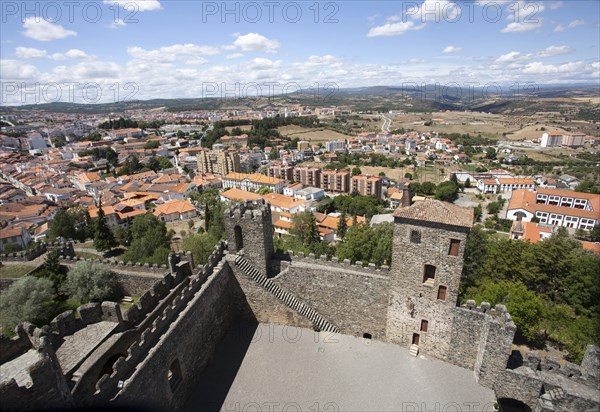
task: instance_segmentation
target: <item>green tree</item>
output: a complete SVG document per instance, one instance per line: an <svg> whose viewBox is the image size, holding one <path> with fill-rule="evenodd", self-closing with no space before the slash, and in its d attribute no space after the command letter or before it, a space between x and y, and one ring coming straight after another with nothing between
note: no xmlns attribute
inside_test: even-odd
<svg viewBox="0 0 600 412"><path fill-rule="evenodd" d="M57 295L60 295L62 286L66 277L66 268L60 265L59 260L59 252L55 249L51 249L46 255L44 264L42 265L41 269L35 272L34 275L39 278L46 278L50 280L53 284L54 290Z"/></svg>
<svg viewBox="0 0 600 412"><path fill-rule="evenodd" d="M474 289L469 290L468 294L474 298L478 302L486 301L493 306L497 304L505 304L517 327L519 333L526 339L530 341L535 341L539 339L542 327L541 320L544 316L545 306L545 302L533 292L529 290L523 283L519 282L501 281L495 282L491 280L487 280Z"/></svg>
<svg viewBox="0 0 600 412"><path fill-rule="evenodd" d="M25 276L16 281L5 291L0 296L0 326L1 324L4 332L10 334L16 325L21 322L28 321L40 326L50 320L48 316L53 314L53 310L55 295L52 282L48 279L44 278L38 278L31 276Z"/></svg>
<svg viewBox="0 0 600 412"><path fill-rule="evenodd" d="M362 172L360 168L359 167L355 167L353 168L352 168L351 172L351 176L354 176L362 174Z"/></svg>
<svg viewBox="0 0 600 412"><path fill-rule="evenodd" d="M273 190L265 186L261 186L258 191L257 193L260 195L265 195L273 192Z"/></svg>
<svg viewBox="0 0 600 412"><path fill-rule="evenodd" d="M496 150L492 147L490 147L489 149L488 147L486 154L486 158L492 160L496 159L497 155L497 154Z"/></svg>
<svg viewBox="0 0 600 412"><path fill-rule="evenodd" d="M353 224L347 231L344 242L338 247L338 257L340 260L349 259L353 265L356 261L360 261L366 263L371 261L371 257L376 246L374 239L372 228L366 224Z"/></svg>
<svg viewBox="0 0 600 412"><path fill-rule="evenodd" d="M600 194L600 186L595 182L587 179L582 181L575 187L575 192L580 192L596 194Z"/></svg>
<svg viewBox="0 0 600 412"><path fill-rule="evenodd" d="M446 181L448 182L443 182L439 184L435 191L435 199L448 202L454 201L457 197L459 188L455 183L451 181Z"/></svg>
<svg viewBox="0 0 600 412"><path fill-rule="evenodd" d="M144 149L156 149L160 147L160 142L157 140L149 140L151 141L147 141L144 145Z"/></svg>
<svg viewBox="0 0 600 412"><path fill-rule="evenodd" d="M114 235L115 241L119 244L123 246L128 246L130 243L132 239L131 231L129 229L125 229L120 226L116 228Z"/></svg>
<svg viewBox="0 0 600 412"><path fill-rule="evenodd" d="M337 228L337 236L343 240L346 234L348 227L348 225L346 221L347 220L347 216L345 212L342 212L342 213L339 220Z"/></svg>
<svg viewBox="0 0 600 412"><path fill-rule="evenodd" d="M61 208L57 212L54 217L49 223L49 238L54 239L61 237L65 239L75 239L76 237L75 222L73 216L66 210Z"/></svg>
<svg viewBox="0 0 600 412"><path fill-rule="evenodd" d="M117 245L113 234L106 221L105 215L104 211L102 207L102 203L100 201L98 208L98 215L95 221L95 231L93 244L96 249L101 252L109 251L110 250Z"/></svg>
<svg viewBox="0 0 600 412"><path fill-rule="evenodd" d="M290 234L296 237L303 246L310 249L321 240L318 232L315 215L308 211L307 211L296 214L293 218L293 225L290 230Z"/></svg>
<svg viewBox="0 0 600 412"><path fill-rule="evenodd" d="M191 251L194 259L195 264L205 264L208 260L209 257L218 241L205 232L201 234L196 234L187 238L183 242L183 250L187 252L187 251Z"/></svg>
<svg viewBox="0 0 600 412"><path fill-rule="evenodd" d="M406 172L404 176L404 178L411 180L413 179L413 175L409 172Z"/></svg>
<svg viewBox="0 0 600 412"><path fill-rule="evenodd" d="M168 233L164 222L161 221L152 214L146 214L135 217L131 226L131 231L132 239L129 248L123 255L123 260L127 261L154 264L166 264L168 256L170 252L170 237Z"/></svg>
<svg viewBox="0 0 600 412"><path fill-rule="evenodd" d="M96 262L85 261L83 262L78 262L74 267L69 270L67 277L63 286L65 292L75 301L81 304L92 302L100 302L115 297L117 289L117 283L115 278L108 268L101 264Z"/></svg>

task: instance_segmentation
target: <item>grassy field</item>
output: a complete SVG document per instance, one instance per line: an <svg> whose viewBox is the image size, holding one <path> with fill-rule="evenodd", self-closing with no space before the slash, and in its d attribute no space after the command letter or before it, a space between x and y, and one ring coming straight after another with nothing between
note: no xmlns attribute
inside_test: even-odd
<svg viewBox="0 0 600 412"><path fill-rule="evenodd" d="M230 131L234 129L234 128L239 127L242 131L246 132L250 131L252 126L250 125L242 125L240 126L229 126L225 128L228 132L232 132Z"/></svg>
<svg viewBox="0 0 600 412"><path fill-rule="evenodd" d="M568 134L567 131L559 127L550 126L542 124L533 125L527 126L519 130L510 133L505 136L506 140L518 141L527 140L535 140L540 139L543 133ZM546 130L541 130L543 128Z"/></svg>
<svg viewBox="0 0 600 412"><path fill-rule="evenodd" d="M282 135L291 138L297 138L308 141L312 143L320 143L332 140L347 139L349 136L333 131L320 128L309 128L293 125L284 126L277 129Z"/></svg>
<svg viewBox="0 0 600 412"><path fill-rule="evenodd" d="M102 259L102 257L100 253L96 254L88 252L82 251L75 251L75 255L82 258L89 259Z"/></svg>
<svg viewBox="0 0 600 412"><path fill-rule="evenodd" d="M35 266L22 264L11 264L7 265L3 265L0 269L0 278L19 278L23 276L28 273L35 268Z"/></svg>

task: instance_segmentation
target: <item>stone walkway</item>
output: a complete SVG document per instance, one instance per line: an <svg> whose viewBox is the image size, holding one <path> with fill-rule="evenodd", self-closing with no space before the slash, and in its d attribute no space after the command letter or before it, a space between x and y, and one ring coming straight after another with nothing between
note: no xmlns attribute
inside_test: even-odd
<svg viewBox="0 0 600 412"><path fill-rule="evenodd" d="M103 342L106 338L119 324L115 322L102 321L88 326L76 332L72 336L67 336L61 346L57 349L56 354L64 374L67 375L75 369L97 346Z"/></svg>
<svg viewBox="0 0 600 412"><path fill-rule="evenodd" d="M18 357L10 361L5 363L0 366L0 384L8 382L13 378L15 379L18 386L26 387L30 387L33 383L28 371L28 367L43 359L43 357L36 349L31 349Z"/></svg>
<svg viewBox="0 0 600 412"><path fill-rule="evenodd" d="M493 411L494 392L477 384L473 372L438 360L411 356L406 348L391 344L339 334L319 333L306 329L263 324L257 327L248 326L243 330L239 326L232 329L217 352L211 364L203 374L194 394L183 409L189 411L209 410L215 411L378 411Z"/></svg>

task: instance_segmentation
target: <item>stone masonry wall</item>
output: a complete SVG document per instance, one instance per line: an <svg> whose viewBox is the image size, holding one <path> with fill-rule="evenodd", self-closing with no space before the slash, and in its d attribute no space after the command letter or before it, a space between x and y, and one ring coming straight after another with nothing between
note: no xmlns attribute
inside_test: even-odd
<svg viewBox="0 0 600 412"><path fill-rule="evenodd" d="M233 269L236 285L235 296L234 300L237 311L242 319L252 322L267 323L312 329L313 325L311 321L300 314L291 309L270 292L266 290L245 274L233 263L229 264Z"/></svg>
<svg viewBox="0 0 600 412"><path fill-rule="evenodd" d="M451 350L450 341L453 329L454 309L456 305L463 263L463 258L468 229L440 224L396 218L394 230L392 267L390 271L390 290L391 296L387 319L387 340L408 348L416 338L419 342L419 350L438 358L446 358ZM435 276L432 282L424 282L425 265L435 266ZM460 245L457 257L449 255L450 239L460 240ZM438 291L441 285L446 287L446 299L438 299ZM416 242L410 239L413 231L418 232L420 239Z"/></svg>
<svg viewBox="0 0 600 412"><path fill-rule="evenodd" d="M228 264L223 261L206 280L188 303L180 311L178 307L185 301L185 297L173 302L173 309L169 309L164 318L155 322L156 332L162 330L161 322L168 322L167 329L154 344L150 347L142 363L137 365L132 376L126 380L124 386L115 399L118 404L125 405L145 406L158 409L177 410L182 406L190 393L196 389L195 384L198 376L208 364L217 346L233 321L235 314L231 291L233 275ZM140 345L130 352L128 358L143 355L145 346L144 342L152 339L154 328L144 333ZM117 377L112 376L99 382L99 389L108 388ZM123 358L114 365L118 371L127 367L128 360ZM183 294L194 290L199 281L193 281ZM169 381L169 370L172 365L178 365L173 367L173 380ZM170 314L177 314L175 321L169 321Z"/></svg>
<svg viewBox="0 0 600 412"><path fill-rule="evenodd" d="M273 235L271 217L271 211L268 205L255 206L240 204L233 208L225 211L224 223L228 237L228 246L230 253L237 253L239 245L243 249L244 255L254 267L267 277L269 274L269 262L274 253L273 246ZM240 234L244 244L240 245Z"/></svg>
<svg viewBox="0 0 600 412"><path fill-rule="evenodd" d="M348 264L337 264L330 262L311 258L299 259L294 258L289 266L272 280L311 307L336 326L342 333L361 337L366 333L370 334L374 339L385 340L386 319L388 303L389 280L387 272Z"/></svg>

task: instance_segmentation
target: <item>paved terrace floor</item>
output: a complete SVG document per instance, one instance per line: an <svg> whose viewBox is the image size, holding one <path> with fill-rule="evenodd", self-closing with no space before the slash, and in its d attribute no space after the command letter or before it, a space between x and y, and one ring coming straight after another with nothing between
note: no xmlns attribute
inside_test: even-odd
<svg viewBox="0 0 600 412"><path fill-rule="evenodd" d="M243 412L248 411L462 411L493 411L494 392L478 385L472 371L451 365L438 360L421 357L412 357L407 350L396 345L338 334L319 333L306 329L262 324L260 325L239 325L230 330L224 342L216 353L212 363L203 374L194 395L187 401L186 411L210 410Z"/></svg>

